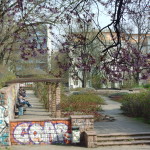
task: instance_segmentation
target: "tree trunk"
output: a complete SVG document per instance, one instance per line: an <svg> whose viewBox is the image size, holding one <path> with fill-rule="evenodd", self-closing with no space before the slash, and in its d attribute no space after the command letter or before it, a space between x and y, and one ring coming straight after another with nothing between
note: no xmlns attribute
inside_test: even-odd
<svg viewBox="0 0 150 150"><path fill-rule="evenodd" d="M139 73L137 72L134 77L135 78L135 82L138 86L139 84Z"/></svg>
<svg viewBox="0 0 150 150"><path fill-rule="evenodd" d="M86 86L86 72L84 70L82 73L83 78L81 79L83 79L82 82L82 88L85 88Z"/></svg>
<svg viewBox="0 0 150 150"><path fill-rule="evenodd" d="M0 64L3 64L3 59L4 58L0 57Z"/></svg>

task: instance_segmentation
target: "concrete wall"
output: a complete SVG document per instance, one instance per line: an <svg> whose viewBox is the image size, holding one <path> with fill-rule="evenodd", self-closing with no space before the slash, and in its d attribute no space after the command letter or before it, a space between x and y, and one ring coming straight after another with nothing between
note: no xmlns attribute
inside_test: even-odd
<svg viewBox="0 0 150 150"><path fill-rule="evenodd" d="M3 87L5 88L0 89L0 146L3 145L10 145L9 134L10 133L9 130L9 120L14 118L14 107L16 99L17 93L17 89L18 91L19 86L18 84L14 84L7 87Z"/></svg>
<svg viewBox="0 0 150 150"><path fill-rule="evenodd" d="M93 122L94 124L93 116L88 115L86 116L72 116L69 118L51 118L48 120L19 120L21 119L10 120L10 140L12 145L16 145L21 144L23 145L28 144L37 144L41 145L50 144L71 144L72 140L72 127L75 126L80 128L80 132L81 134L85 131L87 131L91 129L93 129ZM81 140L82 142L82 137Z"/></svg>
<svg viewBox="0 0 150 150"><path fill-rule="evenodd" d="M12 145L23 144L38 144L42 145L47 144L58 144L56 143L63 144L69 144L71 141L71 124L70 119L51 119L49 120L32 120L34 121L28 120L29 121L14 120L10 122L10 137L11 143Z"/></svg>
<svg viewBox="0 0 150 150"><path fill-rule="evenodd" d="M79 127L81 139L81 143L82 143L84 139L83 134L86 130L87 131L93 130L94 126L94 121L93 116L90 115L72 116L69 118L50 118L46 120L34 120L36 119L29 120L13 119L15 118L15 114L14 109L16 101L17 96L17 92L19 88L19 84L14 84L7 87L0 89L0 146L5 146L13 144L13 145L22 144L38 144L42 145L47 144L70 144L72 141L72 127Z"/></svg>

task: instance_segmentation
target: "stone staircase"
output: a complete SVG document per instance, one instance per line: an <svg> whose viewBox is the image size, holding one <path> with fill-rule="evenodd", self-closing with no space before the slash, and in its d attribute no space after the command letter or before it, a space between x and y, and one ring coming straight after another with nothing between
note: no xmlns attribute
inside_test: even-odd
<svg viewBox="0 0 150 150"><path fill-rule="evenodd" d="M143 132L141 133L120 133L104 134L97 134L97 146L111 146L115 145L113 146L118 145L131 145L146 144L150 144L150 131L149 133L147 132Z"/></svg>

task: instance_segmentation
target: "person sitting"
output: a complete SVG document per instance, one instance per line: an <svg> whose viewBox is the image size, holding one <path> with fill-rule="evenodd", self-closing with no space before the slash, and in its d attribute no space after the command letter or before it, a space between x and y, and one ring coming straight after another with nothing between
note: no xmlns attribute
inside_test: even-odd
<svg viewBox="0 0 150 150"><path fill-rule="evenodd" d="M21 94L18 98L18 103L24 105L26 104L28 107L32 107L32 106L29 102L24 99L22 95Z"/></svg>
<svg viewBox="0 0 150 150"><path fill-rule="evenodd" d="M19 89L19 95L24 96L22 97L26 97L26 90L21 87Z"/></svg>

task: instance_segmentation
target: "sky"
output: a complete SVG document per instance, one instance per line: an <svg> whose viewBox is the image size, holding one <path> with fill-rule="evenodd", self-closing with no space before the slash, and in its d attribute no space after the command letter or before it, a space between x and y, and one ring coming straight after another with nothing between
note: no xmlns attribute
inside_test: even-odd
<svg viewBox="0 0 150 150"><path fill-rule="evenodd" d="M95 22L99 22L100 29L101 28L102 28L109 24L111 22L111 18L108 14L106 10L106 8L103 8L105 7L100 5L99 8L99 13L97 10L96 6L93 6L92 11L94 14L95 12L95 19L94 17ZM60 34L65 33L64 30L63 26L61 29L61 26L63 25L57 25L59 26L59 30L57 27L53 28L52 32L53 32L57 35L59 36ZM51 34L51 39L56 41L53 37ZM55 49L53 45L52 44L52 49ZM99 15L96 14L100 13L99 14Z"/></svg>

